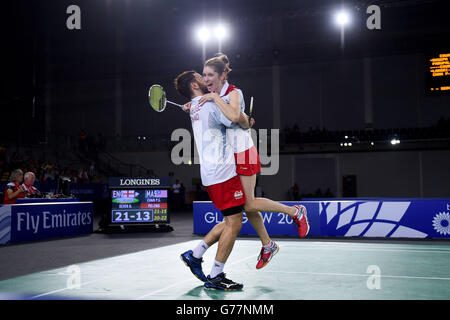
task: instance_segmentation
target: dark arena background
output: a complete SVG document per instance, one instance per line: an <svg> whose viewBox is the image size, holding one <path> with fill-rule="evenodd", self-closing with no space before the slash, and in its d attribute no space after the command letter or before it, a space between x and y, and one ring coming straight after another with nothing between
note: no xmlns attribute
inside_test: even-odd
<svg viewBox="0 0 450 320"><path fill-rule="evenodd" d="M162 302L171 316L218 316L255 315L280 318L283 312L278 302L303 300L449 300L450 294L450 25L448 1L428 0L369 1L363 0L200 1L132 0L33 0L5 2L2 6L2 40L0 170L0 300L156 300ZM250 131L263 167L256 180L255 197L271 199L289 206L300 205L306 209L310 228L306 237L299 237L293 217L273 210L259 210L268 234L280 250L264 268L256 269L262 242L246 215L224 270L227 276L245 286L239 291L207 290L179 257L184 251L193 250L213 227L225 219L202 184L199 161L189 114L169 102L182 105L190 102L175 91L174 79L185 70L194 70L203 76L204 61L220 52L228 56L231 69L227 80L242 90L246 113L256 121ZM164 112L155 112L149 103L149 87L160 84L168 101ZM214 243L203 256L203 270L208 276L219 246ZM34 179L36 191L18 192L21 184ZM287 303L286 307L296 310L296 303ZM247 307L231 309L230 304Z"/></svg>

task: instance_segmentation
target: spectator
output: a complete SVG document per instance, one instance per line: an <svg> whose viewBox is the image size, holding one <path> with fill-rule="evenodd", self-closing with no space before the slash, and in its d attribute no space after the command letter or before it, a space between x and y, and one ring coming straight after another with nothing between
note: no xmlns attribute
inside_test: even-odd
<svg viewBox="0 0 450 320"><path fill-rule="evenodd" d="M180 209L181 196L180 192L181 186L180 182L177 178L176 181L174 185L172 187L172 192L174 200L174 209L176 210Z"/></svg>
<svg viewBox="0 0 450 320"><path fill-rule="evenodd" d="M70 179L73 183L77 183L80 182L78 178L77 172L76 170L72 170L71 173L71 179Z"/></svg>
<svg viewBox="0 0 450 320"><path fill-rule="evenodd" d="M24 174L24 182L22 185L26 190L27 195L31 195L34 194L39 193L39 192L36 187L33 186L33 185L35 181L35 175L34 173L29 171Z"/></svg>
<svg viewBox="0 0 450 320"><path fill-rule="evenodd" d="M26 189L22 186L20 184L23 180L23 171L20 169L16 169L12 171L10 178L10 182L7 184L5 192L3 204L13 204L17 203L17 199L20 198L24 198L26 194Z"/></svg>
<svg viewBox="0 0 450 320"><path fill-rule="evenodd" d="M89 177L86 169L82 168L79 170L78 177L78 181L81 182L85 183L89 183Z"/></svg>
<svg viewBox="0 0 450 320"><path fill-rule="evenodd" d="M44 182L51 182L55 181L56 176L55 178L54 172L51 168L51 166L46 166L45 173L43 179Z"/></svg>
<svg viewBox="0 0 450 320"><path fill-rule="evenodd" d="M95 174L95 163L93 162L92 161L89 169L89 177L93 177Z"/></svg>

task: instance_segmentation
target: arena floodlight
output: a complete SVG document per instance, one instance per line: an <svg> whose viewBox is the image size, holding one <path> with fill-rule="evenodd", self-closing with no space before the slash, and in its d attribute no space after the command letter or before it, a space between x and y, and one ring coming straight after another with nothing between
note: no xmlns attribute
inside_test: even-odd
<svg viewBox="0 0 450 320"><path fill-rule="evenodd" d="M222 52L222 41L226 39L228 37L229 31L227 27L223 24L218 24L214 29L214 35L218 42L218 52Z"/></svg>
<svg viewBox="0 0 450 320"><path fill-rule="evenodd" d="M342 27L343 27L349 24L350 22L350 15L347 11L343 10L339 10L335 15L335 20L336 24Z"/></svg>
<svg viewBox="0 0 450 320"><path fill-rule="evenodd" d="M220 41L224 40L228 35L228 31L226 27L222 24L218 24L214 29L214 34L216 38Z"/></svg>
<svg viewBox="0 0 450 320"><path fill-rule="evenodd" d="M345 46L345 27L350 24L351 20L351 16L349 11L345 9L341 8L341 9L335 12L334 15L334 20L335 24L339 27L340 31L340 41L341 49L344 50Z"/></svg>
<svg viewBox="0 0 450 320"><path fill-rule="evenodd" d="M196 37L200 42L204 44L205 43L209 40L210 36L210 31L204 26L200 26L202 27L197 28L196 33Z"/></svg>
<svg viewBox="0 0 450 320"><path fill-rule="evenodd" d="M195 36L197 39L202 45L202 58L201 63L205 63L204 62L206 58L206 43L207 43L209 39L211 34L208 28L204 25L197 27L197 29L195 31Z"/></svg>

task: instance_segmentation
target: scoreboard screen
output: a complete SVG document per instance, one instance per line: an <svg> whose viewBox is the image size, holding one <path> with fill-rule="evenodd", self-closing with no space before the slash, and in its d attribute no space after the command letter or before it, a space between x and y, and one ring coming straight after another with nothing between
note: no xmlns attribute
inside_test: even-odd
<svg viewBox="0 0 450 320"><path fill-rule="evenodd" d="M443 52L436 54L427 56L426 74L427 87L426 89L427 93L433 94L446 93L450 93L450 50L447 52Z"/></svg>
<svg viewBox="0 0 450 320"><path fill-rule="evenodd" d="M134 189L111 189L111 196L112 205L111 212L111 223L116 224L158 224L169 223L168 208L168 189L144 189L136 188Z"/></svg>

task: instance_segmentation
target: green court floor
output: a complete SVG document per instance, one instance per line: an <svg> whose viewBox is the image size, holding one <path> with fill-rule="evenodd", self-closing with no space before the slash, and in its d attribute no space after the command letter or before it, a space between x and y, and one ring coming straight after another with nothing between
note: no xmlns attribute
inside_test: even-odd
<svg viewBox="0 0 450 320"><path fill-rule="evenodd" d="M180 259L180 255L183 251L194 248L199 239L177 244L80 264L0 281L0 299L128 299L132 300L149 299L185 299L251 300L264 299L402 299L450 299L450 246L442 245L350 242L279 241L280 251L268 265L260 271L255 269L256 261L260 247L260 242L256 240L237 240L232 253L225 267L226 275L233 280L244 283L244 290L240 292L226 292L205 290L201 282L193 276ZM204 256L204 271L208 275L218 245L213 245Z"/></svg>

